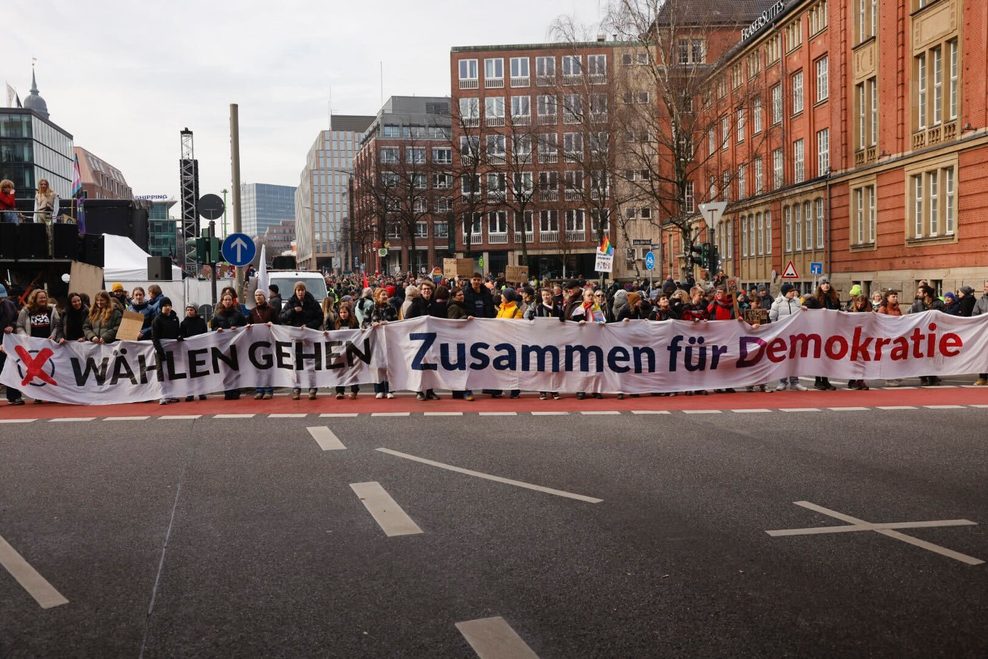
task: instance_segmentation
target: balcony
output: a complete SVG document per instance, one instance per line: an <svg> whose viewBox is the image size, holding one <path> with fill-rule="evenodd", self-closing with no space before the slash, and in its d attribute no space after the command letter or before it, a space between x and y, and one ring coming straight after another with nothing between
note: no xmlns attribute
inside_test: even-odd
<svg viewBox="0 0 988 659"><path fill-rule="evenodd" d="M549 114L547 115L540 115L538 122L541 125L554 125L558 123L558 114Z"/></svg>
<svg viewBox="0 0 988 659"><path fill-rule="evenodd" d="M608 79L606 73L604 74L590 74L589 78L592 85L602 85L607 84Z"/></svg>
<svg viewBox="0 0 988 659"><path fill-rule="evenodd" d="M606 123L608 120L608 112L591 112L590 118L592 123Z"/></svg>
<svg viewBox="0 0 988 659"><path fill-rule="evenodd" d="M572 189L568 189L564 191L564 200L569 202L573 202L580 201L582 197L581 191Z"/></svg>
<svg viewBox="0 0 988 659"><path fill-rule="evenodd" d="M541 190L539 193L539 200L544 202L553 201L559 201L559 194L558 190Z"/></svg>
<svg viewBox="0 0 988 659"><path fill-rule="evenodd" d="M504 78L486 79L485 77L485 82L484 86L486 89L499 88L504 88Z"/></svg>
<svg viewBox="0 0 988 659"><path fill-rule="evenodd" d="M479 89L479 82L477 78L473 79L459 79L459 89Z"/></svg>
<svg viewBox="0 0 988 659"><path fill-rule="evenodd" d="M558 152L554 152L550 153L540 152L539 155L539 159L540 163L545 164L554 164L558 163Z"/></svg>
<svg viewBox="0 0 988 659"><path fill-rule="evenodd" d="M494 153L488 153L488 162L491 164L504 164L506 157L505 152L496 152Z"/></svg>
<svg viewBox="0 0 988 659"><path fill-rule="evenodd" d="M555 74L549 75L536 75L536 85L542 87L555 86L557 82L557 78Z"/></svg>
<svg viewBox="0 0 988 659"><path fill-rule="evenodd" d="M512 87L530 87L530 77L527 76L523 77L510 77L510 83Z"/></svg>
<svg viewBox="0 0 988 659"><path fill-rule="evenodd" d="M562 82L563 85L575 85L580 83L582 79L582 76L578 74L574 75L570 75L564 74Z"/></svg>
<svg viewBox="0 0 988 659"><path fill-rule="evenodd" d="M539 238L540 243L554 243L559 241L559 230L554 230L552 231L540 231Z"/></svg>
<svg viewBox="0 0 988 659"><path fill-rule="evenodd" d="M487 243L491 245L500 244L507 244L508 240L508 234L505 230L505 232L489 232L487 238Z"/></svg>
<svg viewBox="0 0 988 659"><path fill-rule="evenodd" d="M526 231L524 234L524 242L528 244L534 241L534 231ZM514 234L514 241L520 244L523 240L521 232L516 231Z"/></svg>
<svg viewBox="0 0 988 659"><path fill-rule="evenodd" d="M915 132L912 137L912 149L918 149L946 141L956 139L958 134L958 122L955 120L948 123L940 124Z"/></svg>
<svg viewBox="0 0 988 659"><path fill-rule="evenodd" d="M462 122L465 127L479 127L480 123L479 117L462 117Z"/></svg>
<svg viewBox="0 0 988 659"><path fill-rule="evenodd" d="M566 236L566 241L570 243L575 242L581 242L586 240L586 233L585 229L581 230L566 230L565 234Z"/></svg>
<svg viewBox="0 0 988 659"><path fill-rule="evenodd" d="M512 115L511 119L513 126L526 126L530 125L531 121L531 115Z"/></svg>
<svg viewBox="0 0 988 659"><path fill-rule="evenodd" d="M502 115L501 117L495 116L494 117L488 116L485 121L486 126L491 127L501 127L505 126L505 119Z"/></svg>

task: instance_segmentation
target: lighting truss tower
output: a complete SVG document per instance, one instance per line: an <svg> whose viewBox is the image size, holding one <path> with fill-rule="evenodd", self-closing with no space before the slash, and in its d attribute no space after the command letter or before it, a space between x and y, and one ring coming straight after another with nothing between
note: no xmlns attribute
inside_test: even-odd
<svg viewBox="0 0 988 659"><path fill-rule="evenodd" d="M199 225L197 207L199 191L198 163L194 156L193 132L187 128L181 131L180 187L181 189L182 239L180 247L183 255L183 269L188 276L196 276L197 266L195 250L189 248L199 235Z"/></svg>

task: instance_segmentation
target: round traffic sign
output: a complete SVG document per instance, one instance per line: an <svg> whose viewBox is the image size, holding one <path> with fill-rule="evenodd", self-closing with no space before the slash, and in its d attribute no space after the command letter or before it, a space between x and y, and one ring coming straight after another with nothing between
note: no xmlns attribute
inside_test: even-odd
<svg viewBox="0 0 988 659"><path fill-rule="evenodd" d="M241 233L233 233L226 237L222 245L222 254L225 260L232 265L237 266L243 266L249 264L254 258L256 254L256 246L251 238L245 234Z"/></svg>
<svg viewBox="0 0 988 659"><path fill-rule="evenodd" d="M222 198L214 194L206 194L199 198L197 202L197 211L202 218L209 220L216 220L223 216L225 210L225 206Z"/></svg>
<svg viewBox="0 0 988 659"><path fill-rule="evenodd" d="M655 257L654 252L649 251L646 255L644 262L646 270L650 271L654 269L655 265Z"/></svg>
<svg viewBox="0 0 988 659"><path fill-rule="evenodd" d="M384 257L388 256L389 250L383 247L378 249L378 256L383 257Z"/></svg>

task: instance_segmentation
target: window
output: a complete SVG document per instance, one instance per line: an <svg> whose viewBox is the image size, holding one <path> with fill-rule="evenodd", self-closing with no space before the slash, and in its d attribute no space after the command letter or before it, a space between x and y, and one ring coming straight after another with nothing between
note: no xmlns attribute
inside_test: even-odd
<svg viewBox="0 0 988 659"><path fill-rule="evenodd" d="M827 99L829 94L828 85L828 57L825 56L816 61L816 102L821 102Z"/></svg>
<svg viewBox="0 0 988 659"><path fill-rule="evenodd" d="M781 34L777 33L766 40L766 63L770 65L780 60L781 58Z"/></svg>
<svg viewBox="0 0 988 659"><path fill-rule="evenodd" d="M474 59L464 59L459 61L458 65L459 73L459 88L477 88L478 84L478 60Z"/></svg>
<svg viewBox="0 0 988 659"><path fill-rule="evenodd" d="M754 194L758 195L764 192L764 164L761 157L756 157L753 162L754 174Z"/></svg>
<svg viewBox="0 0 988 659"><path fill-rule="evenodd" d="M866 80L866 86L870 101L870 131L868 144L876 147L878 139L878 112L877 89L877 76Z"/></svg>
<svg viewBox="0 0 988 659"><path fill-rule="evenodd" d="M542 210L540 213L540 232L543 233L558 232L559 228L558 219L558 214L556 210Z"/></svg>
<svg viewBox="0 0 988 659"><path fill-rule="evenodd" d="M469 197L477 195L481 193L480 176L478 175L472 175L464 174L461 178L461 189L463 196Z"/></svg>
<svg viewBox="0 0 988 659"><path fill-rule="evenodd" d="M743 164L738 167L737 181L738 185L738 199L744 199L747 195L747 164Z"/></svg>
<svg viewBox="0 0 988 659"><path fill-rule="evenodd" d="M514 227L516 238L519 242L522 238L521 233L521 227L524 227L525 238L530 239L533 233L534 212L530 210L526 210L523 215L519 217L521 214L517 212L514 213Z"/></svg>
<svg viewBox="0 0 988 659"><path fill-rule="evenodd" d="M794 115L803 111L804 107L803 80L803 71L799 71L791 76L792 102L792 114Z"/></svg>
<svg viewBox="0 0 988 659"><path fill-rule="evenodd" d="M772 152L773 162L773 189L780 189L784 184L784 158L783 151L780 147Z"/></svg>
<svg viewBox="0 0 988 659"><path fill-rule="evenodd" d="M563 144L564 156L569 160L580 162L583 157L583 133L564 133L563 138Z"/></svg>
<svg viewBox="0 0 988 659"><path fill-rule="evenodd" d="M860 43L875 36L878 19L878 0L854 0L854 13L856 33L855 43Z"/></svg>
<svg viewBox="0 0 988 659"><path fill-rule="evenodd" d="M755 217L756 229L756 237L757 255L764 255L764 220L762 212L758 212Z"/></svg>
<svg viewBox="0 0 988 659"><path fill-rule="evenodd" d="M826 175L830 171L829 148L829 129L824 129L817 132L817 175L820 176Z"/></svg>
<svg viewBox="0 0 988 659"><path fill-rule="evenodd" d="M426 149L423 147L406 147L405 151L407 164L424 164L426 161Z"/></svg>
<svg viewBox="0 0 988 659"><path fill-rule="evenodd" d="M822 198L815 200L814 204L816 220L816 246L819 250L824 248L824 202ZM872 199L872 213L874 213L874 199Z"/></svg>
<svg viewBox="0 0 988 659"><path fill-rule="evenodd" d="M872 245L876 239L875 231L876 223L875 213L876 209L876 190L875 185L867 185L852 190L852 215L853 219L852 240L852 245ZM822 225L822 199L819 203L818 227Z"/></svg>
<svg viewBox="0 0 988 659"><path fill-rule="evenodd" d="M485 60L485 86L503 86L504 70L504 62L503 58L490 58Z"/></svg>
<svg viewBox="0 0 988 659"><path fill-rule="evenodd" d="M512 138L512 146L513 156L516 163L526 163L531 162L532 148L532 142L531 135L517 135Z"/></svg>
<svg viewBox="0 0 988 659"><path fill-rule="evenodd" d="M432 150L432 156L434 164L448 164L452 163L452 149L448 147L434 147Z"/></svg>
<svg viewBox="0 0 988 659"><path fill-rule="evenodd" d="M956 38L948 42L949 74L949 87L948 110L947 115L949 120L953 121L958 118L958 111L959 99L958 94L959 86L958 53L958 43Z"/></svg>
<svg viewBox="0 0 988 659"><path fill-rule="evenodd" d="M713 154L717 149L716 129L712 127L708 130L708 153Z"/></svg>
<svg viewBox="0 0 988 659"><path fill-rule="evenodd" d="M808 13L809 23L809 31L811 36L815 35L822 31L826 28L828 23L827 10L827 0L823 0L810 8Z"/></svg>
<svg viewBox="0 0 988 659"><path fill-rule="evenodd" d="M530 199L534 191L533 173L529 172L520 172L514 174L513 181L513 192L516 199L526 200Z"/></svg>
<svg viewBox="0 0 988 659"><path fill-rule="evenodd" d="M540 119L540 123L544 124L555 123L557 120L557 98L553 95L541 95L537 97L537 111Z"/></svg>
<svg viewBox="0 0 988 659"><path fill-rule="evenodd" d="M737 142L741 144L744 140L745 132L745 109L738 109L736 112L736 130Z"/></svg>
<svg viewBox="0 0 988 659"><path fill-rule="evenodd" d="M564 79L569 78L571 79L580 77L583 71L582 64L582 58L578 55L570 55L568 56L562 56L562 72Z"/></svg>
<svg viewBox="0 0 988 659"><path fill-rule="evenodd" d="M748 257L748 243L747 228L749 220L748 217L741 217L740 221L741 231L741 249L742 257Z"/></svg>
<svg viewBox="0 0 988 659"><path fill-rule="evenodd" d="M692 64L703 64L705 56L705 47L703 39L678 39L677 44L678 62L683 65Z"/></svg>
<svg viewBox="0 0 988 659"><path fill-rule="evenodd" d="M480 154L480 137L475 135L473 136L460 136L460 153L463 158L467 160L475 160Z"/></svg>
<svg viewBox="0 0 988 659"><path fill-rule="evenodd" d="M531 111L530 100L530 96L511 96L511 113L512 123L516 125L527 125L530 121Z"/></svg>
<svg viewBox="0 0 988 659"><path fill-rule="evenodd" d="M565 228L568 240L585 240L585 234L586 230L585 223L585 209L570 209L565 212Z"/></svg>
<svg viewBox="0 0 988 659"><path fill-rule="evenodd" d="M765 249L765 254L770 255L772 252L772 236L771 215L771 211L765 211L764 215L765 221L765 228L764 226L765 233L764 237Z"/></svg>
<svg viewBox="0 0 988 659"><path fill-rule="evenodd" d="M871 78L855 86L855 98L857 129L855 135L857 151L877 144L878 118L877 91L877 78Z"/></svg>
<svg viewBox="0 0 988 659"><path fill-rule="evenodd" d="M428 238L428 222L415 222L415 228L414 232L416 238ZM418 212L425 212L424 208L422 211L415 211Z"/></svg>
<svg viewBox="0 0 988 659"><path fill-rule="evenodd" d="M400 151L398 147L382 147L380 150L380 160L382 164L398 164L400 159Z"/></svg>
<svg viewBox="0 0 988 659"><path fill-rule="evenodd" d="M792 210L790 206L784 206L784 242L785 252L792 252Z"/></svg>
<svg viewBox="0 0 988 659"><path fill-rule="evenodd" d="M505 115L505 101L503 97L487 97L485 100L485 122L487 126L503 126Z"/></svg>
<svg viewBox="0 0 988 659"><path fill-rule="evenodd" d="M801 17L794 20L784 27L784 31L786 39L786 52L791 52L800 46L802 42Z"/></svg>
<svg viewBox="0 0 988 659"><path fill-rule="evenodd" d="M506 137L503 135L486 135L486 151L489 161L493 163L503 163L506 156Z"/></svg>
<svg viewBox="0 0 988 659"><path fill-rule="evenodd" d="M813 232L813 220L812 207L811 202L807 201L803 203L803 213L805 224L804 246L806 250L812 249L813 242L812 238Z"/></svg>
<svg viewBox="0 0 988 659"><path fill-rule="evenodd" d="M482 236L482 213L473 213L472 221L470 221L468 214L464 214L463 229L463 235L478 236Z"/></svg>
<svg viewBox="0 0 988 659"><path fill-rule="evenodd" d="M694 186L692 181L688 181L685 183L684 198L684 211L687 213L691 213L695 212L695 203Z"/></svg>
<svg viewBox="0 0 988 659"><path fill-rule="evenodd" d="M761 51L756 51L747 57L747 63L748 75L749 79L755 78L760 71L761 63Z"/></svg>
<svg viewBox="0 0 988 659"><path fill-rule="evenodd" d="M566 94L563 98L563 121L567 124L577 124L581 122L583 113L583 98L578 94Z"/></svg>
<svg viewBox="0 0 988 659"><path fill-rule="evenodd" d="M433 188L444 190L452 188L452 175L447 173L438 173L433 175L432 179L433 181Z"/></svg>
<svg viewBox="0 0 988 659"><path fill-rule="evenodd" d="M925 129L927 125L927 83L926 54L924 53L916 57L916 64L915 68L916 74L917 96L916 100L917 124L917 129Z"/></svg>
<svg viewBox="0 0 988 659"><path fill-rule="evenodd" d="M731 76L732 74L732 89L738 89L741 85L743 81L742 69L740 64L736 64L732 69Z"/></svg>
<svg viewBox="0 0 988 659"><path fill-rule="evenodd" d="M493 211L489 213L488 220L488 234L507 234L507 211Z"/></svg>
<svg viewBox="0 0 988 659"><path fill-rule="evenodd" d="M449 235L449 225L444 221L435 221L433 224L433 234L435 238L440 239L448 239ZM437 207L437 211L439 210Z"/></svg>
<svg viewBox="0 0 988 659"><path fill-rule="evenodd" d="M757 242L755 217L750 215L748 225L748 236L750 252L752 256L756 256L756 242Z"/></svg>
<svg viewBox="0 0 988 659"><path fill-rule="evenodd" d="M725 115L721 119L721 149L726 151L728 149L730 132L729 117Z"/></svg>
<svg viewBox="0 0 988 659"><path fill-rule="evenodd" d="M761 96L756 96L752 102L753 132L756 135L762 132L763 128L763 108Z"/></svg>
<svg viewBox="0 0 988 659"><path fill-rule="evenodd" d="M803 223L802 222L802 204L797 203L792 206L793 212L793 247L794 251L801 251L803 247L802 232Z"/></svg>
<svg viewBox="0 0 988 659"><path fill-rule="evenodd" d="M556 78L556 59L552 56L541 56L536 58L536 83L541 86L550 85L555 84Z"/></svg>
<svg viewBox="0 0 988 659"><path fill-rule="evenodd" d="M504 200L506 196L506 175L503 173L487 173L487 179L488 193L487 195L489 199Z"/></svg>
<svg viewBox="0 0 988 659"><path fill-rule="evenodd" d="M459 98L460 117L465 126L475 126L479 125L480 115L480 98Z"/></svg>
<svg viewBox="0 0 988 659"><path fill-rule="evenodd" d="M804 141L802 138L793 142L793 171L794 175L793 179L794 183L799 183L805 180L805 175L804 158L805 154Z"/></svg>
<svg viewBox="0 0 988 659"><path fill-rule="evenodd" d="M953 236L956 225L956 166L953 163L910 174L910 187L912 199L910 205L912 210L913 238L935 238L941 236Z"/></svg>
<svg viewBox="0 0 988 659"><path fill-rule="evenodd" d="M607 56L604 54L587 55L587 68L590 78L591 84L599 84L607 81Z"/></svg>
<svg viewBox="0 0 988 659"><path fill-rule="evenodd" d="M564 193L567 201L581 200L584 189L584 180L582 171L572 170L564 171Z"/></svg>
<svg viewBox="0 0 988 659"><path fill-rule="evenodd" d="M511 85L518 87L525 87L529 86L530 78L530 59L527 57L514 57L510 59L510 69Z"/></svg>
<svg viewBox="0 0 988 659"><path fill-rule="evenodd" d="M592 94L589 99L590 111L592 120L597 121L603 121L607 119L608 109L608 98L606 94Z"/></svg>
<svg viewBox="0 0 988 659"><path fill-rule="evenodd" d="M545 163L556 163L558 160L558 148L557 135L554 133L539 135L538 149L540 162Z"/></svg>
<svg viewBox="0 0 988 659"><path fill-rule="evenodd" d="M781 123L783 118L783 102L782 87L780 83L771 88L772 108L772 121L773 125Z"/></svg>
<svg viewBox="0 0 988 659"><path fill-rule="evenodd" d="M725 170L722 174L722 184L721 188L723 201L731 202L731 172Z"/></svg>
<svg viewBox="0 0 988 659"><path fill-rule="evenodd" d="M943 112L943 72L942 47L938 46L932 49L933 98L932 111L932 124L935 126L942 124Z"/></svg>
<svg viewBox="0 0 988 659"><path fill-rule="evenodd" d="M932 128L927 136L914 137L913 146L917 147L956 137L956 126L941 128L945 122L952 122L957 119L959 110L959 55L956 37L946 42L939 43L920 53L914 59L915 91L914 132Z"/></svg>

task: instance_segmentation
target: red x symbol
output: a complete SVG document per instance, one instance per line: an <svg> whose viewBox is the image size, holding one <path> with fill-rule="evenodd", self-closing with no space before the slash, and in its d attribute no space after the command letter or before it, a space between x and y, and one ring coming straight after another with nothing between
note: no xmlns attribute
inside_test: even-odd
<svg viewBox="0 0 988 659"><path fill-rule="evenodd" d="M21 386L27 386L35 377L53 386L57 386L56 381L43 370L44 365L53 355L53 351L48 348L42 349L35 358L32 358L29 352L19 345L15 349L26 369L26 373L22 381Z"/></svg>

